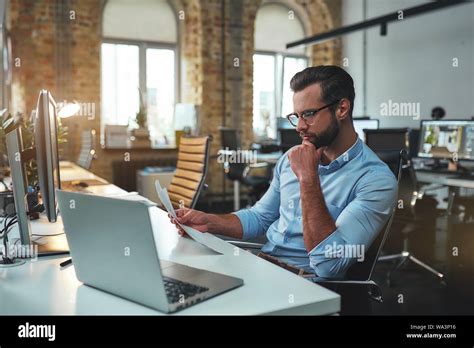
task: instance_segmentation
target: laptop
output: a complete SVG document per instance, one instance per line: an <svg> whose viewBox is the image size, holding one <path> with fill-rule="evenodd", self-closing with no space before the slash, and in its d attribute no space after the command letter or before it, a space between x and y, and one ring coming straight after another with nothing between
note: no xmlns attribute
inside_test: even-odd
<svg viewBox="0 0 474 348"><path fill-rule="evenodd" d="M87 285L164 312L169 313L177 311L243 285L242 279L232 277L160 259L158 253L158 242L153 229L159 227L150 209L157 209L154 203L145 199L141 200L130 200L122 198L97 196L90 194L57 190L58 201L72 260L78 280Z"/></svg>

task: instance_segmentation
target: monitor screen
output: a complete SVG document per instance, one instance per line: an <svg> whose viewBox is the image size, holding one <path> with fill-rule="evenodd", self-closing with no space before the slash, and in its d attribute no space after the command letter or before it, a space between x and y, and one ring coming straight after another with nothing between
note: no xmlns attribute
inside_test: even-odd
<svg viewBox="0 0 474 348"><path fill-rule="evenodd" d="M365 143L365 134L362 129L378 129L379 127L379 120L375 119L354 119L353 122L355 130L361 140L362 139Z"/></svg>
<svg viewBox="0 0 474 348"><path fill-rule="evenodd" d="M293 127L286 117L278 117L277 120L277 129L293 129L296 127Z"/></svg>
<svg viewBox="0 0 474 348"><path fill-rule="evenodd" d="M301 137L294 127L291 129L280 129L278 130L281 149L284 152L288 151L291 147L302 144L302 139Z"/></svg>
<svg viewBox="0 0 474 348"><path fill-rule="evenodd" d="M237 150L240 146L237 131L236 129L226 128L222 128L220 129L221 137L221 145L223 149L233 150Z"/></svg>
<svg viewBox="0 0 474 348"><path fill-rule="evenodd" d="M55 197L55 190L60 188L59 159L58 149L56 111L56 104L50 93L46 90L42 90L39 95L38 102L35 114L35 136L36 158L38 174L38 179L43 202L49 222L55 222L57 217L57 203Z"/></svg>
<svg viewBox="0 0 474 348"><path fill-rule="evenodd" d="M455 159L474 160L474 121L460 120L437 120L421 121L418 157L428 157L442 159Z"/></svg>

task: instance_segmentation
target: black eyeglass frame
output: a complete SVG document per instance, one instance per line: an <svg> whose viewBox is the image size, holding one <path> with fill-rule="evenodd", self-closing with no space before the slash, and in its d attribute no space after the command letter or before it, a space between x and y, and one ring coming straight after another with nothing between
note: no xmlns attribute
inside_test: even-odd
<svg viewBox="0 0 474 348"><path fill-rule="evenodd" d="M314 117L319 112L327 108L339 103L342 99L333 102L316 109L310 109L306 110L301 113L301 116L297 114L296 112L291 113L286 116L287 120L289 121L292 126L297 127L298 122L297 120L295 125L291 120L290 117L295 116L296 116L298 120L302 116L304 122L309 126L314 125L314 120L312 123L308 123L307 118Z"/></svg>

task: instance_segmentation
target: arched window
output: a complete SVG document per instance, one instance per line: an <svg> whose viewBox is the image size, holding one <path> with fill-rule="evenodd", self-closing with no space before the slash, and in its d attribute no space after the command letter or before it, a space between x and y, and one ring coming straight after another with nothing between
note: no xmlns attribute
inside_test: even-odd
<svg viewBox="0 0 474 348"><path fill-rule="evenodd" d="M266 3L260 7L257 13L255 27L255 53L253 59L253 126L255 134L258 138L269 138L276 139L277 129L285 127L287 121L281 118L293 111L292 94L288 84L295 73L308 66L308 58L304 48L286 49L286 44L306 36L303 24L294 11L279 3Z"/></svg>
<svg viewBox="0 0 474 348"><path fill-rule="evenodd" d="M126 125L133 121L140 106L140 96L147 110L148 125L152 140L158 141L163 140L164 136L170 139L174 138L173 129L173 115L177 92L177 56L177 24L175 14L172 8L166 0L143 0L139 1L119 0L108 0L103 13L103 37L101 53L101 115L102 125L110 124L115 125Z"/></svg>

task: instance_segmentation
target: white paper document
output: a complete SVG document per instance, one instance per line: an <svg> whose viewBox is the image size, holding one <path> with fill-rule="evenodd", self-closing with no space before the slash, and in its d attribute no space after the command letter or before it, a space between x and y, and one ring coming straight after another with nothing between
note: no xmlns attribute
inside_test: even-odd
<svg viewBox="0 0 474 348"><path fill-rule="evenodd" d="M177 222L183 229L188 235L190 237L197 242L220 254L223 254L218 250L216 249L215 242L215 237L210 235L207 233L203 233L193 229L188 226L182 225ZM159 198L161 202L170 215L171 214L176 219L176 213L174 209L168 194L166 188L162 188L158 179L155 182L155 187Z"/></svg>

